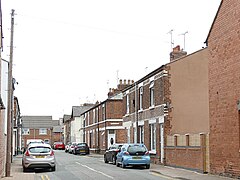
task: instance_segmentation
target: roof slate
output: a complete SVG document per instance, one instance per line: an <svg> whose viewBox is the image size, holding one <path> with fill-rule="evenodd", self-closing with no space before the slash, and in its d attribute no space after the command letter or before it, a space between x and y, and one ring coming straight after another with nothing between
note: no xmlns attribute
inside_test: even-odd
<svg viewBox="0 0 240 180"><path fill-rule="evenodd" d="M22 116L22 124L23 128L52 128L53 124L52 123L52 116Z"/></svg>

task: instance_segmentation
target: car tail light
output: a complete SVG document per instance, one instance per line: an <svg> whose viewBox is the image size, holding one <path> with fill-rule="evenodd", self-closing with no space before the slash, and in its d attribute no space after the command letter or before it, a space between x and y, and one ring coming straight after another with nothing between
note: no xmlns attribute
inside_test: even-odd
<svg viewBox="0 0 240 180"><path fill-rule="evenodd" d="M149 151L147 151L146 150L145 155L149 155Z"/></svg>
<svg viewBox="0 0 240 180"><path fill-rule="evenodd" d="M52 149L50 156L54 156L54 151Z"/></svg>
<svg viewBox="0 0 240 180"><path fill-rule="evenodd" d="M127 152L124 152L124 155L129 155L129 152L125 151Z"/></svg>
<svg viewBox="0 0 240 180"><path fill-rule="evenodd" d="M28 149L25 153L25 156L30 156Z"/></svg>

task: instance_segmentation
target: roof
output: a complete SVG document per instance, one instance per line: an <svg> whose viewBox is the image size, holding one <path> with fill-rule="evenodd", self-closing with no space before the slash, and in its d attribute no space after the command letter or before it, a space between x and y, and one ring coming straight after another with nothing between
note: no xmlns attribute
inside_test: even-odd
<svg viewBox="0 0 240 180"><path fill-rule="evenodd" d="M52 126L52 116L22 116L22 127L25 128L51 128Z"/></svg>
<svg viewBox="0 0 240 180"><path fill-rule="evenodd" d="M53 132L56 133L61 132L59 133L63 132L62 127L63 126L53 126Z"/></svg>
<svg viewBox="0 0 240 180"><path fill-rule="evenodd" d="M60 124L59 120L52 120L52 125L55 126L59 126Z"/></svg>
<svg viewBox="0 0 240 180"><path fill-rule="evenodd" d="M74 117L80 117L81 115L81 114L90 109L95 105L93 104L88 104L90 105L77 106L73 106L72 109L72 113L71 117L73 118Z"/></svg>
<svg viewBox="0 0 240 180"><path fill-rule="evenodd" d="M223 0L222 0L220 4L217 12L214 19L209 31L208 35L204 43L206 44L207 47L208 45L208 39L211 33L213 26L215 23L216 19L218 15L223 2Z"/></svg>
<svg viewBox="0 0 240 180"><path fill-rule="evenodd" d="M63 119L63 123L71 119L71 115L68 115L64 114Z"/></svg>

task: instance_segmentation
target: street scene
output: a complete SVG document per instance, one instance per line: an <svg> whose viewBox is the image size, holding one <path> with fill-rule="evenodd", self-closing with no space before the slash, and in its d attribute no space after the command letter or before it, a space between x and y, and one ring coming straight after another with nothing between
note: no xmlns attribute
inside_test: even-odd
<svg viewBox="0 0 240 180"><path fill-rule="evenodd" d="M197 180L240 179L240 53L240 0L203 0L199 1L185 0L154 1L148 2L137 0L122 1L96 0L83 1L71 0L67 3L62 0L20 0L8 0L8 3L0 0L1 39L0 64L0 179L29 180L80 180L96 179L103 180L112 179L117 180L128 179L151 180L164 179Z"/></svg>

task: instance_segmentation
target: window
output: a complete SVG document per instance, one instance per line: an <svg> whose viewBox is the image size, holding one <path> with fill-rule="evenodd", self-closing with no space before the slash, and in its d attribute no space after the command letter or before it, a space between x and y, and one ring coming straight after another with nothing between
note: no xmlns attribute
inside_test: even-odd
<svg viewBox="0 0 240 180"><path fill-rule="evenodd" d="M142 103L143 105L143 87L140 87L139 90L139 110L142 110L143 108Z"/></svg>
<svg viewBox="0 0 240 180"><path fill-rule="evenodd" d="M150 107L153 107L154 105L154 83L153 80L150 84L150 88L149 86L150 92Z"/></svg>
<svg viewBox="0 0 240 180"><path fill-rule="evenodd" d="M102 120L105 120L105 105L103 103L102 108Z"/></svg>
<svg viewBox="0 0 240 180"><path fill-rule="evenodd" d="M129 104L130 106L129 99L129 94L127 94L126 99L126 114L129 114L129 107L130 109Z"/></svg>
<svg viewBox="0 0 240 180"><path fill-rule="evenodd" d="M150 144L151 150L156 150L156 124L152 124L148 125L150 126Z"/></svg>
<svg viewBox="0 0 240 180"><path fill-rule="evenodd" d="M93 109L93 123L96 123L96 120L95 117L96 119L95 114L95 109Z"/></svg>
<svg viewBox="0 0 240 180"><path fill-rule="evenodd" d="M47 129L45 128L40 128L39 131L39 135L47 135Z"/></svg>
<svg viewBox="0 0 240 180"><path fill-rule="evenodd" d="M23 128L22 131L22 135L29 135L30 133L30 132L29 128Z"/></svg>
<svg viewBox="0 0 240 180"><path fill-rule="evenodd" d="M87 124L86 124L88 127L89 123L89 111L87 114Z"/></svg>
<svg viewBox="0 0 240 180"><path fill-rule="evenodd" d="M140 143L144 143L144 126L139 126L140 134Z"/></svg>

